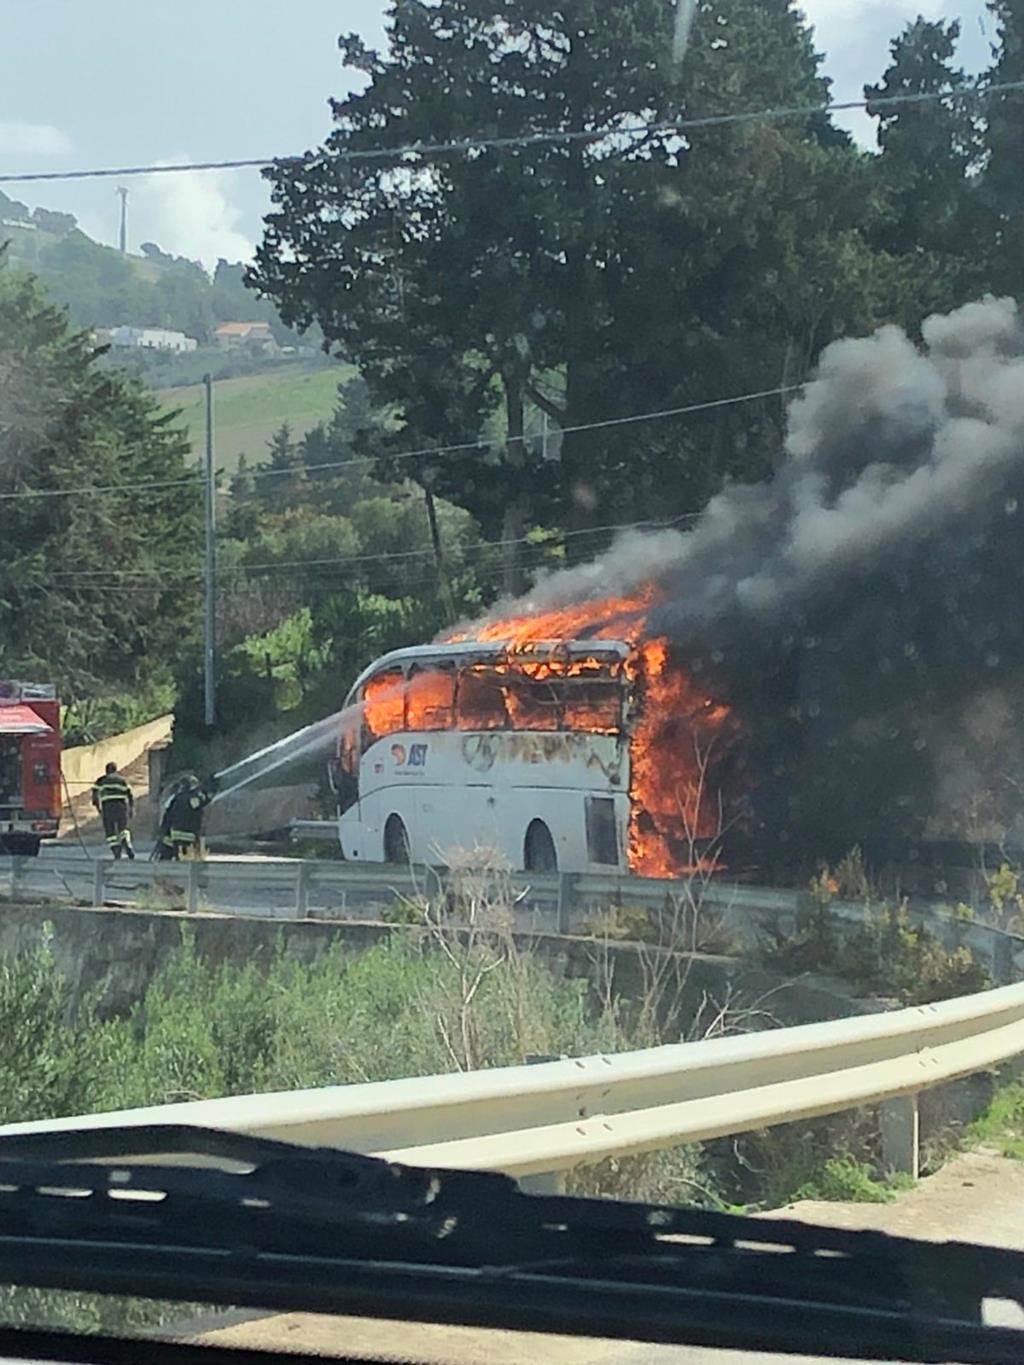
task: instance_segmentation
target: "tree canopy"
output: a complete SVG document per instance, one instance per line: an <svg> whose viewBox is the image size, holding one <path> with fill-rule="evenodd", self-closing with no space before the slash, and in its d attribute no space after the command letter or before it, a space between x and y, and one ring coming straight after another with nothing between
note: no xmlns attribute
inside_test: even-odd
<svg viewBox="0 0 1024 1365"><path fill-rule="evenodd" d="M478 516L487 531L515 545L536 522L554 518L575 533L569 552L588 554L601 543L587 531L611 520L652 517L666 507L695 511L726 475L765 473L778 444L783 407L776 398L700 422L614 430L603 421L799 382L824 343L883 317L889 264L866 237L875 197L866 160L824 116L700 131L685 139L657 125L683 115L821 103L828 95L807 25L787 0L727 0L698 12L690 53L681 73L672 62L672 7L657 0L621 4L508 0L404 1L391 9L388 52L372 52L353 36L341 41L344 62L367 77L364 89L334 104L335 129L317 152L271 169L274 205L250 282L275 299L287 322L319 326L359 366L375 403L396 412L395 442L426 447L460 444L471 434L495 436L489 447L424 458L409 472ZM547 140L479 148L469 153L361 159L366 150L510 135ZM554 441L535 440L545 419L553 425ZM520 573L510 564L505 586L519 587Z"/></svg>
<svg viewBox="0 0 1024 1365"><path fill-rule="evenodd" d="M188 442L138 385L96 365L97 353L88 334L71 329L64 312L48 302L33 280L4 268L0 257L0 675L56 678L67 693L128 687L168 665L192 630L201 544L201 497L186 463Z"/></svg>

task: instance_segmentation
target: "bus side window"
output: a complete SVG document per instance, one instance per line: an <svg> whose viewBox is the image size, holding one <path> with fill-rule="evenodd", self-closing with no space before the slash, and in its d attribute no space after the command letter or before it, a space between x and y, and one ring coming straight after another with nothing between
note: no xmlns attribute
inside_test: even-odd
<svg viewBox="0 0 1024 1365"><path fill-rule="evenodd" d="M557 676L533 676L528 673L511 670L506 685L507 704L512 726L515 730L538 731L557 731L560 725L563 700L563 684Z"/></svg>
<svg viewBox="0 0 1024 1365"><path fill-rule="evenodd" d="M436 669L421 669L414 665L410 671L406 692L405 730L410 731L443 731L453 728L454 722L455 692L456 681L454 668L442 666Z"/></svg>
<svg viewBox="0 0 1024 1365"><path fill-rule="evenodd" d="M470 666L459 671L456 698L456 723L460 730L496 730L508 728L509 722L502 681L492 670L482 666Z"/></svg>
<svg viewBox="0 0 1024 1365"><path fill-rule="evenodd" d="M404 723L405 695L405 679L401 668L392 668L367 680L363 690L363 751L377 739L401 731Z"/></svg>
<svg viewBox="0 0 1024 1365"><path fill-rule="evenodd" d="M358 718L356 714L347 714L343 720L339 744L338 759L341 768L346 774L354 775L358 774L359 760L359 747L360 739Z"/></svg>

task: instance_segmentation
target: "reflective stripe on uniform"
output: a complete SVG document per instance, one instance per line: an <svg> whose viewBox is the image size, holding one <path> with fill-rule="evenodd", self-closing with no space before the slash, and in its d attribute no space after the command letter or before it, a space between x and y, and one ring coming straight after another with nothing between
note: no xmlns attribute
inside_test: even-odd
<svg viewBox="0 0 1024 1365"><path fill-rule="evenodd" d="M194 833L172 829L169 836L172 842L183 843L194 843L197 837Z"/></svg>

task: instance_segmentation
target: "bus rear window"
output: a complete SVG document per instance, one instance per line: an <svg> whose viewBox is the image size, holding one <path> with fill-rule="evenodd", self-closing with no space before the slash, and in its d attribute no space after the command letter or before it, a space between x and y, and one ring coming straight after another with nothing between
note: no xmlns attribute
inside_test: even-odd
<svg viewBox="0 0 1024 1365"><path fill-rule="evenodd" d="M370 743L375 739L401 731L404 724L405 690L404 676L401 669L395 668L381 673L368 680L364 687L364 700L363 704L365 743Z"/></svg>
<svg viewBox="0 0 1024 1365"><path fill-rule="evenodd" d="M462 670L459 675L457 692L456 723L460 730L493 730L507 728L509 721L504 692L504 680L491 669L484 666L474 666Z"/></svg>
<svg viewBox="0 0 1024 1365"><path fill-rule="evenodd" d="M566 684L563 725L565 729L603 733L612 733L620 730L623 693L621 684L615 681L596 681L577 679L569 679Z"/></svg>
<svg viewBox="0 0 1024 1365"><path fill-rule="evenodd" d="M454 721L455 693L455 674L453 669L442 670L424 670L411 673L406 686L406 713L405 728L410 731L442 731L452 728Z"/></svg>

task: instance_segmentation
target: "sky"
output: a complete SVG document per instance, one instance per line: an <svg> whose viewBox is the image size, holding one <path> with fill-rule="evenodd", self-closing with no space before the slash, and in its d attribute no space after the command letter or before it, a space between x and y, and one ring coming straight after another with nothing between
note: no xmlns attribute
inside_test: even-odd
<svg viewBox="0 0 1024 1365"><path fill-rule="evenodd" d="M0 0L0 173L150 165L178 161L246 159L293 154L317 145L331 128L327 100L347 91L337 49L337 34L355 30L376 46L382 41L384 0L175 0L174 5L135 0ZM268 194L257 170L56 183L0 185L6 194L27 204L72 212L93 238L114 243L118 227L117 185L129 188L129 250L147 241L212 267L218 258L246 259L259 237ZM963 20L962 62L974 71L986 63L993 31L983 0L802 0L839 100L861 98L864 82L877 80L887 64L889 42L905 22L919 15ZM865 144L872 139L870 120L854 113L846 123Z"/></svg>

